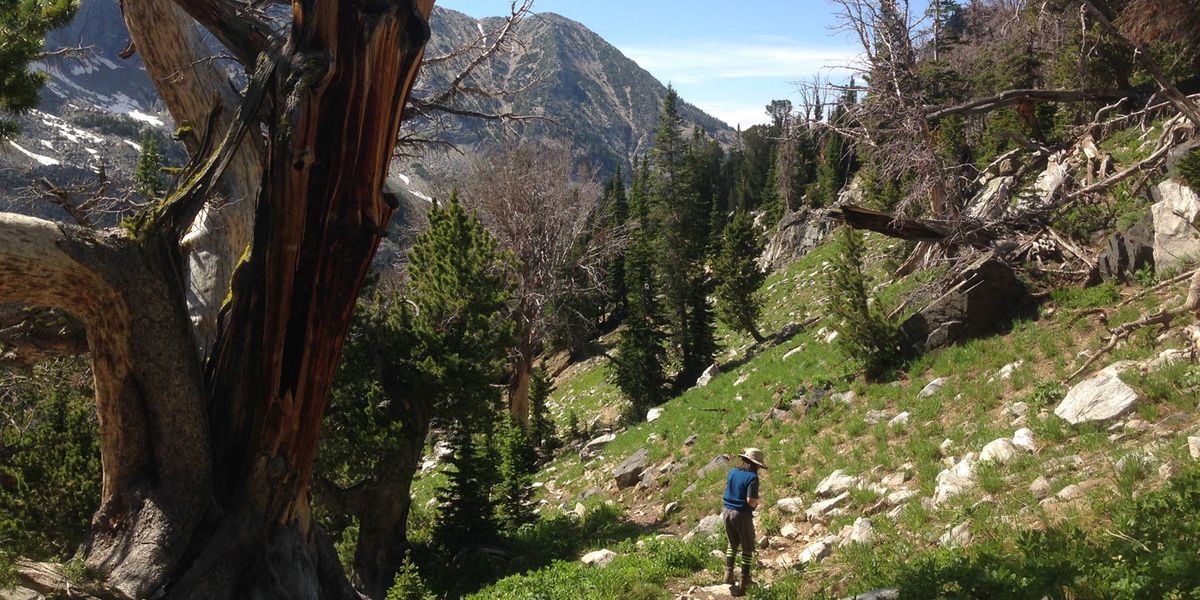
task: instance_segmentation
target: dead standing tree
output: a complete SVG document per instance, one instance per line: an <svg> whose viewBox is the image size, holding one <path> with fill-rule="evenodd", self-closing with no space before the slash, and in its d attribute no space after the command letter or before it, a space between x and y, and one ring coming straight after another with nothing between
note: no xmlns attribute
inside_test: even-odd
<svg viewBox="0 0 1200 600"><path fill-rule="evenodd" d="M573 291L578 282L570 276L567 267L579 266L588 271L591 285L602 286L603 276L598 270L616 242L609 231L593 237L591 230L602 211L599 201L601 186L590 172L576 170L570 149L531 146L525 145L487 162L478 162L464 190L464 204L478 211L486 227L514 255L517 283L514 312L518 327L518 344L513 353L509 403L512 414L524 423L529 419L528 399L530 379L535 358L542 348L547 334L547 308L552 299ZM582 253L578 253L580 242L585 243Z"/></svg>
<svg viewBox="0 0 1200 600"><path fill-rule="evenodd" d="M103 468L102 498L85 549L85 561L104 582L94 593L117 598L355 598L330 545L313 522L308 495L316 441L336 362L358 291L392 209L381 191L406 101L421 62L433 0L297 0L288 27L276 30L248 5L197 0L126 0L123 6L133 41L176 121L198 133L189 143L194 165L175 192L135 229L97 231L6 213L0 214L0 301L66 309L82 319L93 360ZM193 18L210 31L254 76L243 98L207 60ZM189 294L200 280L229 301L207 304L215 326L194 336L190 320L198 311ZM42 565L25 565L24 584L49 591L57 581ZM227 281L196 265L202 254L238 267ZM213 227L226 205L243 208L250 218Z"/></svg>

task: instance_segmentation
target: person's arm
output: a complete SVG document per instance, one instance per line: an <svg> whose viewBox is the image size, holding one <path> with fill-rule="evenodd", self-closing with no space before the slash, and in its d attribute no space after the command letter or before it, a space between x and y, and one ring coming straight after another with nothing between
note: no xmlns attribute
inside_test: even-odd
<svg viewBox="0 0 1200 600"><path fill-rule="evenodd" d="M752 509L756 509L759 505L759 482L756 476L751 482L747 489L747 493L746 504Z"/></svg>

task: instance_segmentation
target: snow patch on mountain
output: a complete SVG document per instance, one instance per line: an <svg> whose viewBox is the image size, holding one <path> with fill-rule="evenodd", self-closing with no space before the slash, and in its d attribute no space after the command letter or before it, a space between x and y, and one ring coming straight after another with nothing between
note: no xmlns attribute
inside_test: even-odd
<svg viewBox="0 0 1200 600"><path fill-rule="evenodd" d="M9 140L9 144L17 150L40 164L44 166L53 166L60 165L61 161L47 156L35 153L21 146L14 141Z"/></svg>

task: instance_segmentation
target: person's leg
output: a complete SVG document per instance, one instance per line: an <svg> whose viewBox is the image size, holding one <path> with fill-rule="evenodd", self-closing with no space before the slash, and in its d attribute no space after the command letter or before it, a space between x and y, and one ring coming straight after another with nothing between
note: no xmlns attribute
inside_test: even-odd
<svg viewBox="0 0 1200 600"><path fill-rule="evenodd" d="M743 594L747 590L751 583L751 568L755 543L755 535L753 519L753 513L749 511L745 511L739 524L739 537L745 541L742 546L741 561L741 577L740 588Z"/></svg>
<svg viewBox="0 0 1200 600"><path fill-rule="evenodd" d="M728 509L723 509L722 514L723 521L725 528L728 542L725 554L725 575L724 580L725 584L730 585L735 583L734 571L735 561L736 543L738 532L737 524L735 520L736 512Z"/></svg>

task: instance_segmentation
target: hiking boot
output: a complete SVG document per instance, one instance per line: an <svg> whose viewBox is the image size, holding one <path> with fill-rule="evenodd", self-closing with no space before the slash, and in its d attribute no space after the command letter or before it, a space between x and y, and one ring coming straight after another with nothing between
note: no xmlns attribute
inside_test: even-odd
<svg viewBox="0 0 1200 600"><path fill-rule="evenodd" d="M741 597L745 596L745 588L735 584L736 585L730 585L730 595L733 597Z"/></svg>
<svg viewBox="0 0 1200 600"><path fill-rule="evenodd" d="M724 582L727 585L732 585L735 583L734 568L734 557L731 555L727 555L726 558Z"/></svg>

